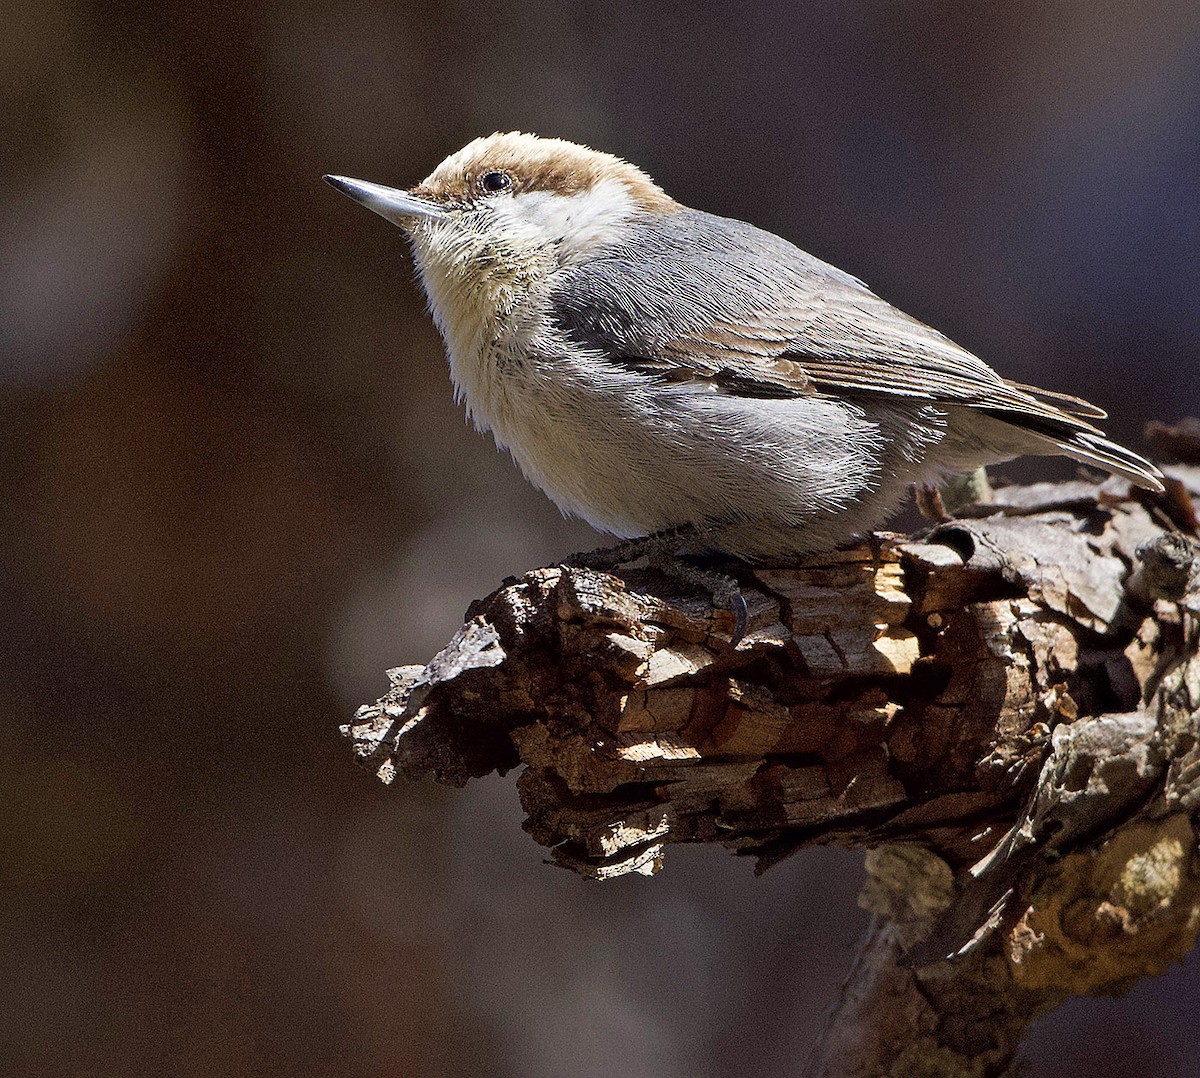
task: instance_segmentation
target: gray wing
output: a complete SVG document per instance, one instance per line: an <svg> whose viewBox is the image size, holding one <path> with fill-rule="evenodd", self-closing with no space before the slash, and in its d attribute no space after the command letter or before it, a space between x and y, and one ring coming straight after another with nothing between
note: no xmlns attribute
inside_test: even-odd
<svg viewBox="0 0 1200 1078"><path fill-rule="evenodd" d="M861 281L810 255L777 236L738 221L686 209L669 216L656 215L639 223L625 241L608 249L604 257L558 274L552 299L557 325L570 339L600 351L613 362L666 380L707 382L719 390L746 396L801 396L831 389L908 397L975 407L1052 438L1095 429L1086 419L1104 417L1103 411L1076 398L1003 381L989 366L941 334L876 297Z"/></svg>

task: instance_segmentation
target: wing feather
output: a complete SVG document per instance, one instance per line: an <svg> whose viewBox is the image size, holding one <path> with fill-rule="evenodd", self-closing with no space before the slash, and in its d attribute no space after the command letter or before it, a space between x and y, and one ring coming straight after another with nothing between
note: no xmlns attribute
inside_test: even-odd
<svg viewBox="0 0 1200 1078"><path fill-rule="evenodd" d="M578 343L592 347L617 364L663 380L703 382L716 390L750 396L799 396L830 391L891 395L976 408L1038 433L1066 438L1075 433L1101 433L1088 420L1102 418L1105 412L1078 398L1006 381L981 360L936 331L880 299L860 281L802 251L778 237L743 223L686 209L668 218L650 216L603 258L563 273L552 298L560 328Z"/></svg>

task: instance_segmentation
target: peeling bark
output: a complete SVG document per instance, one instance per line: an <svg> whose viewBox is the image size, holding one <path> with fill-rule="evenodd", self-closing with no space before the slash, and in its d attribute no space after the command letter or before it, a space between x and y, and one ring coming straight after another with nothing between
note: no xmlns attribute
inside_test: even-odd
<svg viewBox="0 0 1200 1078"><path fill-rule="evenodd" d="M449 784L516 767L527 829L560 864L593 878L659 871L670 842L719 842L767 867L805 844L834 842L867 846L869 881L862 903L876 914L860 957L809 1065L809 1075L997 1075L1010 1064L1027 1023L1073 994L1117 993L1187 954L1200 930L1196 827L1200 817L1200 552L1180 527L1193 521L1200 468L1179 466L1167 498L1153 500L1117 481L1007 487L918 539L892 535L780 568L733 567L749 603L749 631L730 648L731 618L697 597L679 595L651 570L538 569L473 605L463 628L430 665L393 669L391 690L344 729L360 760L383 778L433 776Z"/></svg>

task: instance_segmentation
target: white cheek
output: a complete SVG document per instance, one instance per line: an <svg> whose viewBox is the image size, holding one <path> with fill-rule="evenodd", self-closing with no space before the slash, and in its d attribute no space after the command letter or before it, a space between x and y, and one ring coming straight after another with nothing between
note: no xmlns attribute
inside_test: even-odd
<svg viewBox="0 0 1200 1078"><path fill-rule="evenodd" d="M548 192L535 192L517 195L511 199L507 210L515 226L526 228L545 244L556 247L560 265L568 266L595 255L598 249L620 240L624 235L628 221L636 207L626 185L618 180L603 180L584 192L566 196Z"/></svg>

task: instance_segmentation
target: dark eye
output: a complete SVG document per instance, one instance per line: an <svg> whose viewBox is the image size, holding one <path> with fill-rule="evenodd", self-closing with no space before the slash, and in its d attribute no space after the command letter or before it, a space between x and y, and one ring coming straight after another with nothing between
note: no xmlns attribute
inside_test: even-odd
<svg viewBox="0 0 1200 1078"><path fill-rule="evenodd" d="M490 171L480 176L480 185L485 192L496 193L509 189L512 185L512 178L508 173L501 171Z"/></svg>

